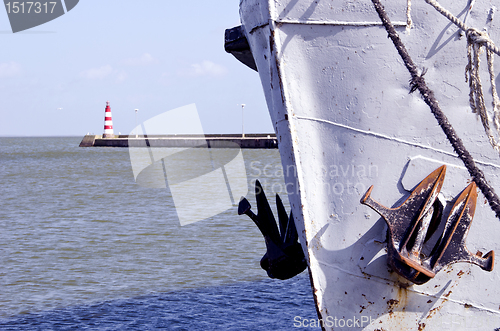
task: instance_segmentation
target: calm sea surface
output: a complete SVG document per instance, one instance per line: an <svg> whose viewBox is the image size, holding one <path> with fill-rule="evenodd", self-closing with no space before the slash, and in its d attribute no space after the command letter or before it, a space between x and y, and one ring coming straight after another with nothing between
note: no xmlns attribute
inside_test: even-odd
<svg viewBox="0 0 500 331"><path fill-rule="evenodd" d="M287 281L270 280L259 266L260 259L265 252L265 244L257 228L247 216L238 216L236 207L206 220L180 227L170 190L145 188L135 184L127 148L78 148L81 138L0 138L0 330L289 330L294 329L294 317L314 319L316 314L307 272ZM251 193L256 176L261 179L270 202L274 206L274 192L283 186L278 150L245 150L243 154ZM200 206L211 202L201 186L199 192L193 195L193 204ZM249 201L255 206L254 194L248 194Z"/></svg>

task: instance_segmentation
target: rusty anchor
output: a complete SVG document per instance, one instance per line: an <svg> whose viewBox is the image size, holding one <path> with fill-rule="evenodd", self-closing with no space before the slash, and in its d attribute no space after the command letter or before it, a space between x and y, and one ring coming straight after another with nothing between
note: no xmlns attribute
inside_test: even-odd
<svg viewBox="0 0 500 331"><path fill-rule="evenodd" d="M474 182L467 186L456 199L442 228L443 218L443 208L437 199L445 178L446 166L443 165L431 173L413 190L408 198L397 208L387 208L371 198L372 185L362 198L360 202L370 207L382 216L388 226L388 256L389 264L397 273L416 284L423 284L432 278L445 266L459 262L466 262L478 265L484 270L492 272L494 265L494 250L483 256L481 252L473 255L466 247L465 242L475 211L477 196L477 190ZM439 227L443 229L440 236L428 254L423 253L423 247Z"/></svg>
<svg viewBox="0 0 500 331"><path fill-rule="evenodd" d="M270 278L275 278L283 280L291 278L305 270L307 266L307 262L303 251L298 239L298 234L295 225L292 213L288 217L284 206L278 194L276 194L276 200L280 232L278 229L275 219L260 182L257 180L255 184L255 192L258 212L257 215L250 210L251 206L247 199L243 197L239 203L238 212L239 215L245 214L251 218L258 227L264 237L266 245L267 251L260 261L260 265L267 273Z"/></svg>

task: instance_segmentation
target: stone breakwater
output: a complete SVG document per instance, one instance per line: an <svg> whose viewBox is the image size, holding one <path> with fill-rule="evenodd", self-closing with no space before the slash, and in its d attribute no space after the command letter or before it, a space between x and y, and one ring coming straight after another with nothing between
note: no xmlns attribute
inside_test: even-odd
<svg viewBox="0 0 500 331"><path fill-rule="evenodd" d="M100 135L85 135L80 143L79 147L197 147L220 148L243 148L266 149L273 149L278 148L278 142L275 134L245 134L244 136L240 134L207 134L204 135L118 135L108 138L104 138Z"/></svg>

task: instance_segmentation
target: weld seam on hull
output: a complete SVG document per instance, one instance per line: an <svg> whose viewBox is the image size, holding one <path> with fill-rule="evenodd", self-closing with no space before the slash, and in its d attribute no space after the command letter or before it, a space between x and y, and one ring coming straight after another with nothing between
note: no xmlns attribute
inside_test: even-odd
<svg viewBox="0 0 500 331"><path fill-rule="evenodd" d="M253 27L249 32L249 34L253 34L256 30L263 28L267 26L269 26L269 22Z"/></svg>
<svg viewBox="0 0 500 331"><path fill-rule="evenodd" d="M378 282L381 284L383 284L391 286L397 286L399 287L394 280L389 279L385 278L379 276L366 273L366 276L364 275L356 274L348 271L339 267L339 266L335 265L322 261L317 260L319 265L320 264L330 267L344 273L349 275L355 277L362 279L366 279L366 277L370 277L370 279ZM429 294L422 292L417 291L406 288L406 289L410 291L428 296L437 298L435 295ZM387 284L388 282L392 284Z"/></svg>
<svg viewBox="0 0 500 331"><path fill-rule="evenodd" d="M418 155L408 158L413 161L414 160L421 159L426 161L431 162L438 164L439 165L435 167L437 168L438 166L445 165L448 167L452 168L456 168L467 171L467 168L464 166L459 165L436 160L422 155Z"/></svg>
<svg viewBox="0 0 500 331"><path fill-rule="evenodd" d="M344 26L364 26L368 27L373 26L382 26L382 22L365 22L343 21L317 21L295 20L282 19L278 19L274 21L279 24L292 24L315 25L321 25ZM408 23L404 22L393 22L393 25L397 27L406 27Z"/></svg>
<svg viewBox="0 0 500 331"><path fill-rule="evenodd" d="M373 136L379 138L401 143L412 146L430 150L456 158L458 158L458 155L454 153L442 150L425 145L411 142L401 139L370 131L359 129L346 125L322 119L308 117L302 116L293 116L297 119L305 120L314 121L335 126L343 128L350 130L367 135ZM492 163L481 161L475 159L474 161L479 164L490 166L495 168L500 169L500 165L497 165Z"/></svg>
<svg viewBox="0 0 500 331"><path fill-rule="evenodd" d="M277 24L285 24L308 25L315 25L338 26L350 26L357 27L355 26L363 27L382 26L382 22L360 22L338 21L314 21L294 20L278 19L276 20L270 20ZM266 23L256 26L250 29L249 34L253 34L255 31L265 27L271 23L267 22ZM393 22L394 27L407 27L407 22Z"/></svg>
<svg viewBox="0 0 500 331"><path fill-rule="evenodd" d="M476 309L490 313L495 314L500 316L500 312L492 309L475 305L468 302L464 302L442 296L438 296L420 291L413 288L408 287L404 289L415 294L423 295L432 298L438 299L442 299L452 303L458 304L463 306L467 305L471 306ZM339 271L354 277L365 279L362 275L358 275L341 268L335 265L330 264L319 260L317 260L318 264L321 264L335 269ZM392 283L392 286L399 286L392 280L370 274L366 274L373 280L386 285L391 286L388 282Z"/></svg>
<svg viewBox="0 0 500 331"><path fill-rule="evenodd" d="M305 180L302 176L303 172L301 168L302 162L300 154L297 150L298 146L298 138L296 132L294 121L288 121L288 129L291 140L291 155L297 168L296 184L299 191L299 199L300 207L292 204L292 208L298 210L297 216L302 219L303 223L304 233L302 237L305 241L307 259L310 270L316 268L314 259L311 259L308 236L307 237L308 228L307 224L311 225L308 202L305 191L302 187ZM282 69L282 51L279 33L276 33L279 29L278 25L273 19L269 19L270 39L270 46L274 48L274 55L271 51L271 56L275 55L275 62L269 60L270 72L273 73L273 65L275 65L278 76L279 84L279 92L281 95L281 103L287 115L291 118L293 115L290 110L292 109L289 98L290 94L285 83L285 75ZM318 318L326 317L327 313L326 307L321 307L321 303L323 298L318 286L319 280L316 272L311 272L311 285L313 289L315 303L318 311L321 315ZM275 7L270 5L269 10L269 18L277 17ZM276 106L276 93L271 93L272 103ZM276 133L278 137L278 127L275 127Z"/></svg>
<svg viewBox="0 0 500 331"><path fill-rule="evenodd" d="M282 104L287 114L292 117L289 111L291 107L289 100L289 94L286 86L282 83L284 80L284 74L281 68L281 50L279 36L280 35L276 33L277 29L275 20L270 19L268 24L270 29L271 37L274 49L275 63L269 60L270 69L269 67L271 73L273 69L273 65L275 65L280 83L279 91L282 99ZM288 128L291 138L291 146L292 148L291 153L297 168L297 173L296 184L298 189L301 193L299 196L301 206L300 211L296 216L300 215L304 223L304 230L307 231L306 222L306 218L308 218L308 209L307 200L305 196L305 191L301 189L302 185L305 181L301 174L303 173L301 167L301 161L299 153L297 151L297 142L298 138L295 133L294 123L292 121L288 121ZM269 11L270 17L274 17L275 11L274 7L270 6ZM275 92L271 94L273 104L276 104L276 99ZM309 266L311 267L311 262L309 256L309 249L307 249L307 258L309 262ZM303 237L306 241L306 247L309 247L309 243L307 239L307 234ZM278 131L276 126L276 132L278 136Z"/></svg>

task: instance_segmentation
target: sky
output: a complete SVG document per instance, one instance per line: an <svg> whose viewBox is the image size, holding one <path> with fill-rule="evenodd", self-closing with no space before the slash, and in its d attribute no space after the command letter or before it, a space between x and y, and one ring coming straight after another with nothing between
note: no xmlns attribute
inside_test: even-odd
<svg viewBox="0 0 500 331"><path fill-rule="evenodd" d="M245 104L243 119L245 133L268 133L273 131L258 73L248 68L224 51L224 30L239 25L239 0L212 1L200 0L183 1L161 0L151 1L109 0L80 0L76 7L56 19L28 30L12 33L6 10L0 9L0 85L0 136L82 136L88 133L103 134L105 101L110 101L115 134L129 134L135 126L135 109L139 109L137 113L137 124L170 110L195 103L205 133L242 133L242 109L241 104ZM178 123L188 130L189 123Z"/></svg>

